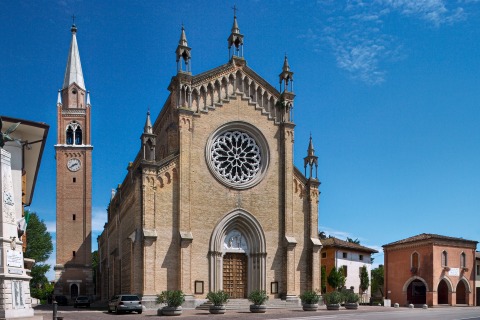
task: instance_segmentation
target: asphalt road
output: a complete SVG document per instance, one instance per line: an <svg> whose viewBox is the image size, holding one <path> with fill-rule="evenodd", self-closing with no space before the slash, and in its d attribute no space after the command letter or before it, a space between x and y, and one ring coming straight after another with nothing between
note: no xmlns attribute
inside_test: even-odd
<svg viewBox="0 0 480 320"><path fill-rule="evenodd" d="M373 306L360 306L358 310L352 310L328 311L324 307L315 312L306 312L301 310L301 308L291 309L270 309L264 314L253 314L246 310L229 310L223 315L211 315L208 311L198 310L184 310L181 316L170 318L175 319L193 320L194 319L206 320L211 319L260 319L281 320L285 319L296 320L319 320L324 319L347 320L409 320L413 319L436 320L480 320L480 307L446 307L425 309L392 308L388 308ZM156 310L146 310L140 315L135 313L129 314L122 314L108 313L104 310L84 309L86 308L76 309L72 307L59 307L57 315L63 316L65 320L101 320L144 319L167 318L164 316L157 316ZM52 306L35 307L35 315L42 315L44 320L48 320L52 319Z"/></svg>

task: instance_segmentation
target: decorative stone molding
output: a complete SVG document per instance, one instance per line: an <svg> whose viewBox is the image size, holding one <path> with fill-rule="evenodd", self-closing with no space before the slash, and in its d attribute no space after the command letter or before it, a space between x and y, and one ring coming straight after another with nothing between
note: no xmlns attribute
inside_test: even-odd
<svg viewBox="0 0 480 320"><path fill-rule="evenodd" d="M145 229L144 227L143 232L143 236L144 238L149 240L153 240L153 241L157 239L157 231L154 229Z"/></svg>
<svg viewBox="0 0 480 320"><path fill-rule="evenodd" d="M321 243L320 239L316 238L311 238L312 245L315 247L321 247L319 248L323 247L322 243Z"/></svg>
<svg viewBox="0 0 480 320"><path fill-rule="evenodd" d="M191 232L184 231L180 231L180 238L182 242L189 242L189 243L193 241L193 236Z"/></svg>
<svg viewBox="0 0 480 320"><path fill-rule="evenodd" d="M295 237L287 236L285 236L285 239L287 243L288 247L295 247L297 244L297 239L296 241Z"/></svg>

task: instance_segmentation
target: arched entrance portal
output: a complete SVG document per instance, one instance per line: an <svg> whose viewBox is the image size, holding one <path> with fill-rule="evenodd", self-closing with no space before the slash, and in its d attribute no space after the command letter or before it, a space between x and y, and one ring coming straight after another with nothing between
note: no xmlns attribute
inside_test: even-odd
<svg viewBox="0 0 480 320"><path fill-rule="evenodd" d="M426 304L426 287L424 283L420 280L416 279L411 282L408 286L407 291L407 297L408 303L415 304Z"/></svg>
<svg viewBox="0 0 480 320"><path fill-rule="evenodd" d="M437 293L438 291L438 304L448 304L448 297L449 291L448 286L446 281L442 279L439 283Z"/></svg>
<svg viewBox="0 0 480 320"><path fill-rule="evenodd" d="M465 284L463 280L460 280L458 284L457 283L456 294L456 304L467 304L467 290Z"/></svg>
<svg viewBox="0 0 480 320"><path fill-rule="evenodd" d="M226 215L217 225L213 231L210 239L209 266L209 279L210 291L224 290L229 294L231 298L245 298L253 290L266 290L266 243L263 230L259 223L254 216L247 212L242 210L236 210Z"/></svg>
<svg viewBox="0 0 480 320"><path fill-rule="evenodd" d="M79 292L79 288L77 284L73 283L70 288L71 298L71 299L75 299L77 297Z"/></svg>

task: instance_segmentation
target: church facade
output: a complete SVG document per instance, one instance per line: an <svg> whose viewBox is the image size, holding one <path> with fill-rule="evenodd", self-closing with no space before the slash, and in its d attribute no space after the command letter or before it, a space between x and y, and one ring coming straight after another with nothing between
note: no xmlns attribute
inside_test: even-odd
<svg viewBox="0 0 480 320"><path fill-rule="evenodd" d="M270 297L296 301L303 291L320 289L320 255L321 243L318 237L318 222L319 182L316 173L318 163L310 138L303 172L294 166L293 151L295 125L292 118L294 101L293 76L286 57L279 78L280 86L278 90L249 68L243 54L243 37L235 18L229 39L230 59L226 64L194 76L190 69L191 53L183 26L176 54L178 68L168 87L170 94L158 116L152 121L148 112L137 157L128 165L126 177L112 196L108 211L108 220L98 240L99 262L97 285L101 300L105 300L116 294L129 292L141 295L145 304L154 301L156 295L165 290L182 290L193 305L205 298L209 291L225 290L232 299L245 298L252 290L265 290Z"/></svg>

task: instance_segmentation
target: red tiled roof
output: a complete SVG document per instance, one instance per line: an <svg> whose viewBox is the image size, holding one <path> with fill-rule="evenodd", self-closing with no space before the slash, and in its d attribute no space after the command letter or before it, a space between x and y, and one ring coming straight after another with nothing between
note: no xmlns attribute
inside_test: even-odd
<svg viewBox="0 0 480 320"><path fill-rule="evenodd" d="M387 244L383 245L383 247L396 245L399 244L409 243L414 242L425 240L440 240L459 241L473 243L478 243L478 241L469 240L462 238L452 237L435 234L431 234L424 233L404 239L400 240Z"/></svg>
<svg viewBox="0 0 480 320"><path fill-rule="evenodd" d="M321 239L321 244L322 242L323 247L334 247L350 249L354 251L359 251L373 253L378 253L378 251L358 244L338 239L334 237L330 237L325 239Z"/></svg>

